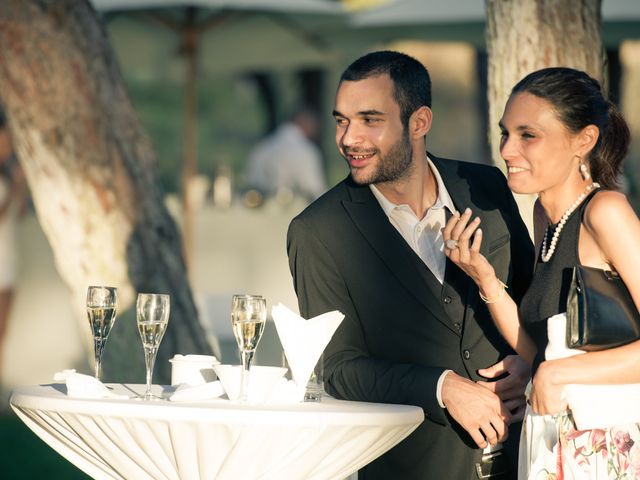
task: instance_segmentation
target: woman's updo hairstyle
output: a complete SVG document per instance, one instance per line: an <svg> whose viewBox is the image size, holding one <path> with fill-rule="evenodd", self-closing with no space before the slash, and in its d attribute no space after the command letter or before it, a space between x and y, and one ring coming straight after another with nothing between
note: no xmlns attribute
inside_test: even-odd
<svg viewBox="0 0 640 480"><path fill-rule="evenodd" d="M587 158L591 175L594 181L600 183L604 188L613 189L617 188L617 178L620 173L623 160L627 153L630 140L630 134L628 126L616 107L603 96L599 83L584 72L566 67L553 67L536 71L526 76L512 88L511 96L526 92L543 99L551 104L558 118L572 134L576 134L591 123L599 128L599 139Z"/></svg>

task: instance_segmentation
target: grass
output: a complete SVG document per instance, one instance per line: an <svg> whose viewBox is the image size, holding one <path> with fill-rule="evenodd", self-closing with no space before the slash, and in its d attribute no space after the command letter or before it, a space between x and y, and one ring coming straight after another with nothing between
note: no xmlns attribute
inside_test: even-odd
<svg viewBox="0 0 640 480"><path fill-rule="evenodd" d="M37 480L41 479L54 480L89 480L89 477L61 456L38 437L14 414L5 411L0 414L0 477L4 480Z"/></svg>

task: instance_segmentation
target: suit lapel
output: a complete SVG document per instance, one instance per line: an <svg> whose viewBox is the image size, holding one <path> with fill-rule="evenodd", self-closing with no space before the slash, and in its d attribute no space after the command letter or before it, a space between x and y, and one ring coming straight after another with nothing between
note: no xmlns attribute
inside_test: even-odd
<svg viewBox="0 0 640 480"><path fill-rule="evenodd" d="M433 161L457 210L462 213L467 207L472 209L476 215L480 214L477 207L472 203L468 182L464 180L458 171L460 165L458 162L446 161L429 154L429 158ZM471 279L458 267L447 258L446 262L445 277L445 287L452 287L458 291L461 297L463 302L468 298L469 288L473 286ZM486 247L483 241L482 250Z"/></svg>
<svg viewBox="0 0 640 480"><path fill-rule="evenodd" d="M451 197L457 210L461 213L467 208L471 208L474 216L479 216L483 222L485 222L482 210L472 201L469 183L463 177L458 171L461 165L457 162L443 160L430 154L428 155L436 166ZM482 243L480 253L486 256L488 247L487 236ZM454 265L447 258L447 270ZM482 223L481 225L486 225L486 223Z"/></svg>
<svg viewBox="0 0 640 480"><path fill-rule="evenodd" d="M347 181L352 201L344 200L343 205L357 228L400 283L428 310L437 318L453 330L448 320L443 317L443 313L439 306L440 300L437 294L441 292L442 286L432 274L389 221L384 212L368 187L357 186Z"/></svg>

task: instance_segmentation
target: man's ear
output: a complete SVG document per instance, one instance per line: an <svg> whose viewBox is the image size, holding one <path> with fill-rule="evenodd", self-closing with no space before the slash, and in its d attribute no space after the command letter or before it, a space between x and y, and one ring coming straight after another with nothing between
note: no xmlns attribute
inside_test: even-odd
<svg viewBox="0 0 640 480"><path fill-rule="evenodd" d="M429 107L423 106L414 111L409 120L409 136L413 139L419 139L424 137L430 130L432 123L432 111Z"/></svg>

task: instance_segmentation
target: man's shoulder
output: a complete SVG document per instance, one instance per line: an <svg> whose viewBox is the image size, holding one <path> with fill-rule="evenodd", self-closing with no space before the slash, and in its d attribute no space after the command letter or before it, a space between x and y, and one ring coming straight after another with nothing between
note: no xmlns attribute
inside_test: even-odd
<svg viewBox="0 0 640 480"><path fill-rule="evenodd" d="M502 199L504 192L508 190L506 178L500 169L492 165L483 164L437 157L430 154L430 158L433 162L448 188L457 188L453 185L461 185L460 182L475 195L484 198L498 198Z"/></svg>
<svg viewBox="0 0 640 480"><path fill-rule="evenodd" d="M350 198L349 193L349 179L343 180L331 188L305 208L301 213L296 216L294 220L298 219L306 221L319 221L328 216L332 215L341 208L342 201Z"/></svg>
<svg viewBox="0 0 640 480"><path fill-rule="evenodd" d="M496 166L479 163L439 157L429 154L429 157L433 162L441 173L445 173L454 174L461 177L471 179L471 181L481 180L483 175L485 177L488 175L502 175L502 173ZM480 178L475 176L480 174Z"/></svg>

